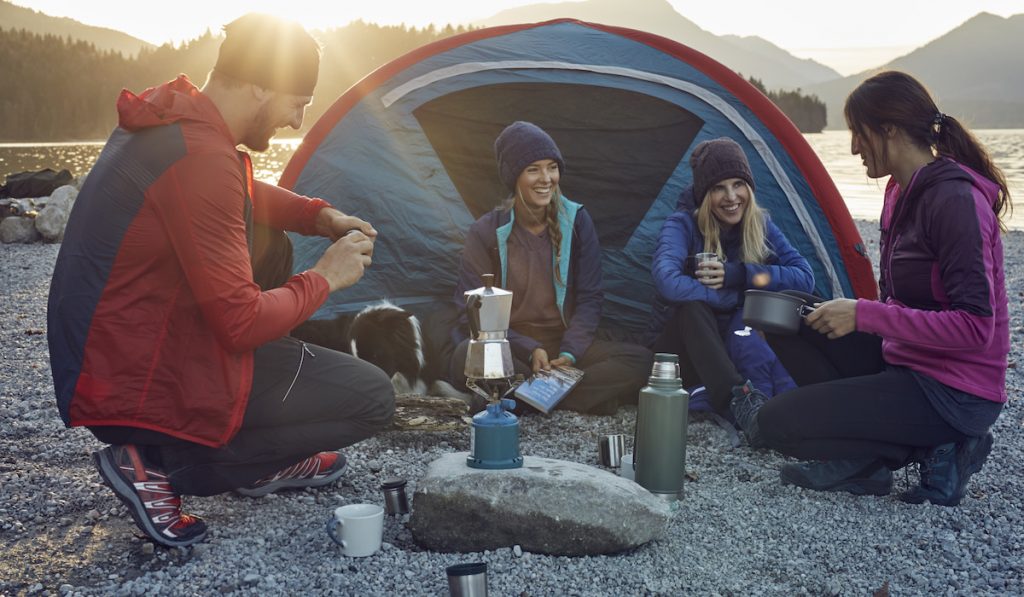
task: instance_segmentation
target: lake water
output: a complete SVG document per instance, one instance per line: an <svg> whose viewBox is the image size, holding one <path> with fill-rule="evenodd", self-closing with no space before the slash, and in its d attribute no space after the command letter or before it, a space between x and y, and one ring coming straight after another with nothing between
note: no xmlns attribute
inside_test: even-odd
<svg viewBox="0 0 1024 597"><path fill-rule="evenodd" d="M884 182L867 179L860 158L850 153L850 134L846 131L827 131L819 134L806 134L805 138L820 158L845 200L852 215L859 219L876 219L880 213ZM39 145L27 144L0 144L0 174L42 169L48 167L56 169L67 168L76 176L88 172L102 148L102 142L91 143L63 143ZM1009 223L1011 228L1024 229L1024 129L976 130L976 135L986 147L1007 178L1011 193L1018 207ZM292 154L298 146L300 140L275 140L267 152L252 154L255 174L258 179L273 183L277 181Z"/></svg>

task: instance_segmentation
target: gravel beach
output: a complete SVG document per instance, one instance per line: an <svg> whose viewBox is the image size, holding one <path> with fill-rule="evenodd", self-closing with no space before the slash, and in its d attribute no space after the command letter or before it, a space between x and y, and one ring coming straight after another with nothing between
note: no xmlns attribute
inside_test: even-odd
<svg viewBox="0 0 1024 597"><path fill-rule="evenodd" d="M88 455L101 446L86 429L64 429L55 406L45 335L47 291L58 245L0 245L0 561L0 595L447 595L445 567L460 562L486 561L491 595L872 595L1024 595L1024 404L1024 311L1024 230L1004 235L1011 320L1011 350L1007 384L1010 400L993 429L995 445L984 469L972 478L967 497L958 508L905 505L896 499L813 492L779 485L778 470L788 459L773 453L730 447L725 433L709 421L693 420L689 432L686 494L663 538L626 553L597 557L551 557L509 548L474 554L445 554L426 551L415 544L403 518L387 517L383 549L371 558L346 559L324 533L323 522L337 505L367 501L381 504L380 480L395 475L410 479L409 496L429 462L448 452L468 450L469 432L392 431L347 449L350 469L339 483L316 491L285 492L253 500L229 494L210 498L186 498L186 508L205 517L212 530L205 541L190 549L163 549L139 538L127 512L100 481ZM522 454L596 464L596 440L602 433L633 433L636 408L623 408L614 416L583 416L566 412L522 418ZM857 222L877 264L877 222ZM896 492L916 483L916 472L896 474Z"/></svg>

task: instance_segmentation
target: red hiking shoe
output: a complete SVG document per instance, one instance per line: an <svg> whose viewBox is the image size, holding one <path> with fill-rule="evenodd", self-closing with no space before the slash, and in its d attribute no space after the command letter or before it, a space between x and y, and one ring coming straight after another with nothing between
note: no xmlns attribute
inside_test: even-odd
<svg viewBox="0 0 1024 597"><path fill-rule="evenodd" d="M280 471L274 475L258 481L251 486L236 489L237 493L250 497L260 497L284 488L295 488L318 487L332 483L344 474L347 464L345 457L340 451L329 451L319 453Z"/></svg>
<svg viewBox="0 0 1024 597"><path fill-rule="evenodd" d="M173 490L164 472L144 462L137 448L131 445L109 446L92 454L103 481L127 507L138 528L153 541L169 547L182 547L192 545L205 537L208 528L201 518L181 512L181 498Z"/></svg>

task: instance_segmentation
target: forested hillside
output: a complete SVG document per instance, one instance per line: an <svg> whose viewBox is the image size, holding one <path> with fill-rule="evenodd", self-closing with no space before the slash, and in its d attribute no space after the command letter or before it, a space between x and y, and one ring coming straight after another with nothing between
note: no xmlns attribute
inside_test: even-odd
<svg viewBox="0 0 1024 597"><path fill-rule="evenodd" d="M208 34L180 46L165 45L155 49L143 49L135 59L115 52L97 50L94 45L55 36L34 34L23 31L0 31L0 64L4 65L3 82L0 86L0 142L104 140L116 124L115 101L120 90L125 88L138 92L184 73L201 86L215 61L221 37ZM355 22L344 27L315 33L325 48L315 102L307 114L306 126L311 125L345 89L379 66L419 46L464 31L463 27L425 28L387 27Z"/></svg>
<svg viewBox="0 0 1024 597"><path fill-rule="evenodd" d="M104 140L116 124L115 100L120 90L125 88L138 92L184 73L201 86L216 57L221 37L208 34L179 46L166 45L153 49L142 49L136 57L126 57L118 52L99 50L92 44L52 35L42 35L19 31L0 31L0 64L4 64L3 81L0 85L0 142L31 142ZM307 113L305 127L311 126L343 91L379 66L422 45L465 31L464 27L425 28L421 29L354 22L344 27L315 32L324 49L320 79L313 104ZM768 92L762 88L803 131L820 131L824 120L824 106L814 98L806 98L797 92Z"/></svg>

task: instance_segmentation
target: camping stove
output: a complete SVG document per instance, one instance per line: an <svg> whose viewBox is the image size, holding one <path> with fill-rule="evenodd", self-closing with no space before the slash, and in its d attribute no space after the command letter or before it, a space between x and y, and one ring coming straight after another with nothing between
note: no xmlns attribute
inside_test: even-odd
<svg viewBox="0 0 1024 597"><path fill-rule="evenodd" d="M487 407L472 418L470 452L467 461L468 467L486 469L508 469L521 467L524 461L519 451L519 420L510 410L515 407L515 401L508 397L523 380L522 376L515 374L510 345L506 337L509 324L513 293L493 286L493 274L482 275L485 286L465 293L471 335L464 371L467 387L488 401Z"/></svg>

